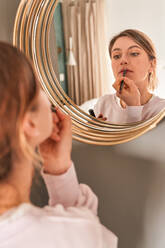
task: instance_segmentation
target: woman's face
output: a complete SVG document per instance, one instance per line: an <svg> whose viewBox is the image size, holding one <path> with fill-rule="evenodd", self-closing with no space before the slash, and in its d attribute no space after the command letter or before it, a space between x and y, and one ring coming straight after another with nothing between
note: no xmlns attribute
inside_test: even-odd
<svg viewBox="0 0 165 248"><path fill-rule="evenodd" d="M53 125L52 114L51 108L51 104L48 99L44 91L42 90L40 90L40 93L38 97L38 124L41 135L43 138L44 140L44 137L49 137L52 132Z"/></svg>
<svg viewBox="0 0 165 248"><path fill-rule="evenodd" d="M33 111L32 109L26 113L24 119L23 124L23 128L26 135L30 143L34 148L35 146L40 144L44 141L51 136L51 135L53 131L54 136L59 133L59 125L60 121L58 115L56 114L52 114L51 105L46 95L43 90L40 89L40 91L33 106ZM36 105L35 110L34 109L34 105L35 107Z"/></svg>
<svg viewBox="0 0 165 248"><path fill-rule="evenodd" d="M127 37L119 37L115 42L112 48L111 54L111 58L112 68L115 79L122 76L123 75L123 71L126 70L126 77L134 81L136 85L140 87L140 86L144 85L148 85L148 73L152 71L151 66L152 68L152 63L149 59L148 55L141 46L131 39ZM145 82L146 84L143 83Z"/></svg>
<svg viewBox="0 0 165 248"><path fill-rule="evenodd" d="M38 143L40 143L50 136L52 132L53 126L52 113L51 108L51 104L48 99L46 95L43 90L40 90L37 101L37 109L34 114L36 115L36 124L38 129L39 137Z"/></svg>

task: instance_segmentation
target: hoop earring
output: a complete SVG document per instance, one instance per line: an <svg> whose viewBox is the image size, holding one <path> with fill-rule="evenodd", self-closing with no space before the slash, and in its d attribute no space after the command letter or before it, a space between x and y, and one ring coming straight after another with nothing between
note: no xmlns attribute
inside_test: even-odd
<svg viewBox="0 0 165 248"><path fill-rule="evenodd" d="M153 76L152 72L149 72L148 77L148 81L150 84L153 80Z"/></svg>

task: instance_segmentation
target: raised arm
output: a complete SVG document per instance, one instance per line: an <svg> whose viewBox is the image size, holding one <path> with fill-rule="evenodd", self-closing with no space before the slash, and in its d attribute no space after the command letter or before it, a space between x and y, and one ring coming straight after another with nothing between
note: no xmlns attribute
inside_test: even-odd
<svg viewBox="0 0 165 248"><path fill-rule="evenodd" d="M42 175L46 183L50 199L49 198L49 203L52 207L57 204L61 204L65 207L75 206L80 207L86 207L92 210L96 215L97 211L97 198L90 188L87 185L79 184L77 178L75 170L71 158L72 137L71 126L71 118L64 114L58 109L57 110L56 114L53 114L54 122L54 129L50 138L43 143L40 147L40 151L44 161Z"/></svg>

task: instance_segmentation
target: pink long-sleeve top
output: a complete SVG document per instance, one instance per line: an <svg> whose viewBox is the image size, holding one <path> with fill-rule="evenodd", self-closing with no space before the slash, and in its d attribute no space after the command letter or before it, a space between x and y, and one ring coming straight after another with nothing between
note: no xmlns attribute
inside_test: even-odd
<svg viewBox="0 0 165 248"><path fill-rule="evenodd" d="M79 184L77 178L73 165L65 174L58 176L51 175L42 173L45 182L49 193L49 206L42 208L36 207L29 203L22 204L18 207L12 209L0 216L0 248L77 248L117 248L117 239L115 235L101 224L97 216L97 207L98 203L97 198L95 195L87 185Z"/></svg>
<svg viewBox="0 0 165 248"><path fill-rule="evenodd" d="M100 97L98 101L94 107L94 112L97 118L101 113L105 118L106 116L108 122L115 124L122 124L135 122L147 120L153 117L165 108L165 99L163 99L155 95L153 95L149 101L145 104L140 106L126 106L126 108L122 108L120 102L119 98L114 94L108 94L101 97Z"/></svg>

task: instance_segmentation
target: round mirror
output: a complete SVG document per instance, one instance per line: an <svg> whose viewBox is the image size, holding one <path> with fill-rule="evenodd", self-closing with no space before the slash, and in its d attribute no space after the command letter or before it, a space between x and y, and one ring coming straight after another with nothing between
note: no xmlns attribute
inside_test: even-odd
<svg viewBox="0 0 165 248"><path fill-rule="evenodd" d="M31 0L27 1L23 0L20 2L15 21L13 43L23 51L33 62L40 81L43 88L51 101L55 105L59 105L64 112L71 115L73 126L73 138L86 143L102 145L111 145L126 142L135 138L143 134L156 126L159 121L164 117L165 113L164 109L151 118L145 121L122 124L113 124L94 117L88 114L83 104L89 101L93 104L98 97L105 93L106 84L102 89L93 85L93 81L97 83L99 76L96 79L96 67L93 74L88 73L84 73L83 66L81 68L76 66L82 61L83 65L86 64L94 66L95 61L98 56L90 55L90 45L87 48L87 56L83 56L83 53L78 53L78 58L74 53L74 46L73 41L76 35L81 36L83 32L80 15L79 15L81 6L77 5L73 8L75 1L70 1L70 16L72 16L76 10L78 14L76 28L79 24L78 34L74 33L75 23L71 24L71 28L73 33L70 37L64 29L64 35L58 38L60 39L64 38L63 46L59 46L55 30L61 25L58 21L58 15L54 15L57 8L62 8L61 4L65 5L62 11L66 11L65 4L68 4L69 0L58 1L56 0ZM89 6L92 4L93 12L93 17L89 21L90 25L84 37L88 38L89 34L92 29L92 23L96 17L96 8L95 1L87 2L87 8L83 18L86 22L90 10ZM60 60L62 56L66 66L60 69ZM104 56L104 49L98 58L106 59ZM94 36L90 38L90 44L94 44ZM100 74L104 74L104 67L101 62L100 66L103 67ZM77 46L82 47L84 42L80 43L80 38ZM70 84L65 84L66 77L68 77ZM77 71L79 71L79 78L77 78ZM78 84L71 84L76 81ZM85 91L82 90L82 83ZM62 21L67 22L67 18Z"/></svg>

